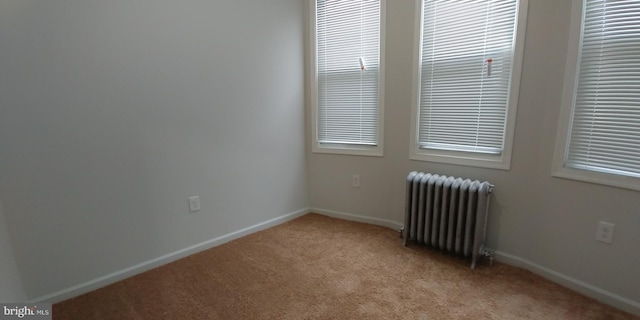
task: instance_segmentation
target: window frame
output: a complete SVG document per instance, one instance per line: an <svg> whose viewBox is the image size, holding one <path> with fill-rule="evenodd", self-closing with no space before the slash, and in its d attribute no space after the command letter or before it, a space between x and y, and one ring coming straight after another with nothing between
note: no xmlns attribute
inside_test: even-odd
<svg viewBox="0 0 640 320"><path fill-rule="evenodd" d="M317 39L316 34L317 17L316 12L317 8L317 4L316 0L309 0L309 32L310 80L311 112L311 144L313 153L320 153L383 157L384 127L384 103L385 55L386 0L380 0L380 34L379 53L378 96L377 110L378 114L377 133L377 144L373 146L349 144L337 144L319 143L318 138L318 74Z"/></svg>
<svg viewBox="0 0 640 320"><path fill-rule="evenodd" d="M513 63L509 87L509 95L507 105L507 112L505 120L505 128L503 142L503 151L498 155L467 151L456 151L425 149L420 149L419 144L420 100L421 90L422 51L424 12L424 0L419 0L416 12L414 32L418 35L414 35L414 56L412 105L411 118L410 159L413 160L497 169L509 170L511 165L511 159L520 86L527 22L528 0L518 0L517 6L516 29L513 53Z"/></svg>
<svg viewBox="0 0 640 320"><path fill-rule="evenodd" d="M570 142L571 129L573 121L573 114L579 77L578 73L582 55L582 36L584 25L584 21L586 6L586 0L572 0L571 21L566 61L563 89L552 165L552 176L556 177L634 190L640 191L640 178L582 169L567 167L564 164L568 157Z"/></svg>

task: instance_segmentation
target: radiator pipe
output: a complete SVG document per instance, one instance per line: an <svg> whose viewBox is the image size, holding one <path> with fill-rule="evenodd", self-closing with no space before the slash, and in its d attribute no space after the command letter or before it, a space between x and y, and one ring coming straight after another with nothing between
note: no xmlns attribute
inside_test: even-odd
<svg viewBox="0 0 640 320"><path fill-rule="evenodd" d="M485 243L486 241L487 227L488 223L490 203L491 197L491 193L492 193L495 186L491 184L490 183L488 193L485 210L486 215L485 217L483 229L483 233L482 238ZM493 264L493 256L491 256L490 259L490 266L494 265ZM484 243L482 247L485 247Z"/></svg>

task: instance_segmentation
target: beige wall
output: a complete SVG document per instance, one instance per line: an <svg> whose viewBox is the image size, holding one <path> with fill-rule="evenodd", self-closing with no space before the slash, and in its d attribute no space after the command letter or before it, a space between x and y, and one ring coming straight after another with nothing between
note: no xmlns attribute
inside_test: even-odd
<svg viewBox="0 0 640 320"><path fill-rule="evenodd" d="M0 172L0 193L9 236L1 229L0 241L10 238L28 299L38 298L116 273L286 214L308 208L304 133L302 1L298 0L135 1L121 0L4 0L0 2ZM197 213L188 213L187 198L199 194L202 210Z"/></svg>
<svg viewBox="0 0 640 320"><path fill-rule="evenodd" d="M501 252L526 261L529 267L536 266L538 272L543 269L571 278L574 284L581 281L595 287L594 291L605 290L605 295L626 299L640 311L640 254L640 193L633 191L551 177L551 162L561 99L570 19L571 0L530 0L524 59L511 170L507 171L413 161L409 160L409 131L411 115L415 0L387 0L385 121L384 154L383 158L333 155L308 153L310 207L395 221L401 223L403 219L405 178L409 171L415 170L488 180L496 185L490 216L488 245ZM616 223L614 245L595 242L596 222L600 220ZM361 188L351 188L351 174L361 175Z"/></svg>

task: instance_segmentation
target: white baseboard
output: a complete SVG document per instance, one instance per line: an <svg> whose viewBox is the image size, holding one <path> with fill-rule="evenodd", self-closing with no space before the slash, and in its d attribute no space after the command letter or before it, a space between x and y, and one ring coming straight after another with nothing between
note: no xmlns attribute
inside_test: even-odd
<svg viewBox="0 0 640 320"><path fill-rule="evenodd" d="M621 296L584 282L560 273L535 263L507 253L499 251L495 251L495 256L496 260L504 263L522 268L532 272L561 285L602 302L635 315L640 316L640 303Z"/></svg>
<svg viewBox="0 0 640 320"><path fill-rule="evenodd" d="M256 232L288 221L304 215L310 212L308 208L304 208L254 225L191 246L150 260L115 272L80 284L64 289L33 299L32 303L42 302L55 303L86 293L130 277L190 255L197 253Z"/></svg>
<svg viewBox="0 0 640 320"><path fill-rule="evenodd" d="M365 216L356 214L341 212L313 207L308 210L311 212L320 214L336 218L353 221L366 223L376 225L387 227L396 230L402 228L403 224L390 220L379 218Z"/></svg>

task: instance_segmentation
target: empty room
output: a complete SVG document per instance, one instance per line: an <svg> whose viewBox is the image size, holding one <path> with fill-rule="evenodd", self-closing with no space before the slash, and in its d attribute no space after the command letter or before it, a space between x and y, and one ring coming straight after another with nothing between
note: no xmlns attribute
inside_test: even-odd
<svg viewBox="0 0 640 320"><path fill-rule="evenodd" d="M109 0L0 0L0 319L640 319L640 0Z"/></svg>

